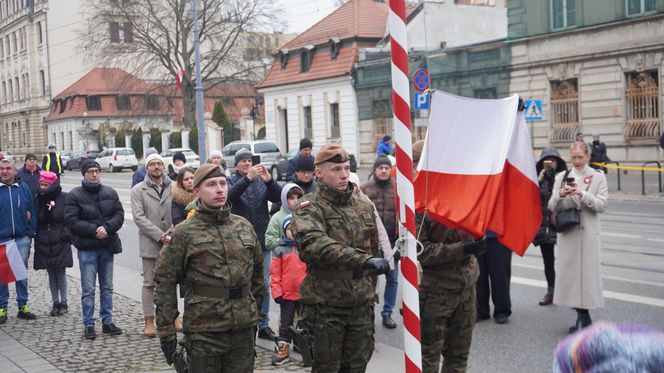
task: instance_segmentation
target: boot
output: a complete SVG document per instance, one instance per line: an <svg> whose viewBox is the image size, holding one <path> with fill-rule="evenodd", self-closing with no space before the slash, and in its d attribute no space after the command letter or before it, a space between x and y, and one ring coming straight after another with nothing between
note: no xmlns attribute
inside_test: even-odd
<svg viewBox="0 0 664 373"><path fill-rule="evenodd" d="M174 323L174 325L176 332L182 332L183 325L182 324L182 320L181 322L180 318L177 318Z"/></svg>
<svg viewBox="0 0 664 373"><path fill-rule="evenodd" d="M545 306L549 305L553 303L553 293L554 289L555 288L549 287L546 295L539 301L539 305L541 306Z"/></svg>
<svg viewBox="0 0 664 373"><path fill-rule="evenodd" d="M290 344L284 341L280 341L277 346L277 350L272 358L272 365L278 366L287 363L289 360L289 350Z"/></svg>
<svg viewBox="0 0 664 373"><path fill-rule="evenodd" d="M145 317L145 320L144 335L148 337L155 337L155 331L154 318L155 317L151 316L149 317Z"/></svg>
<svg viewBox="0 0 664 373"><path fill-rule="evenodd" d="M57 316L61 313L59 313L60 303L58 302L54 302L52 308L52 309L50 312L50 316Z"/></svg>

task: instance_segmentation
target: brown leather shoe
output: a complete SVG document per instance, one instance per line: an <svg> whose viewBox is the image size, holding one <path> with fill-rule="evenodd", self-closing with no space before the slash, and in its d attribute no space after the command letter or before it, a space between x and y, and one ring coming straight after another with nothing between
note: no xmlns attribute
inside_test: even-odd
<svg viewBox="0 0 664 373"><path fill-rule="evenodd" d="M550 305L553 303L553 295L551 294L547 294L539 301L539 305L541 306L545 306Z"/></svg>
<svg viewBox="0 0 664 373"><path fill-rule="evenodd" d="M145 317L144 335L148 337L155 337L155 332L154 317Z"/></svg>
<svg viewBox="0 0 664 373"><path fill-rule="evenodd" d="M182 326L183 328L182 321L179 319L181 318L177 318L174 323L174 325L176 332L182 332Z"/></svg>

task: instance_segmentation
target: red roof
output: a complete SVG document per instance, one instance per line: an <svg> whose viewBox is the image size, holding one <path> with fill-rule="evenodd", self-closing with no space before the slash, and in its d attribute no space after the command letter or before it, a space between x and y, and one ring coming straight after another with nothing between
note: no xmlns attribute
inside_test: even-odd
<svg viewBox="0 0 664 373"><path fill-rule="evenodd" d="M278 58L279 50L275 54L275 59L269 72L262 82L258 84L257 88L263 88L346 75L350 73L358 58L360 48L372 47L385 35L388 11L388 7L386 3L373 0L350 0L325 18L281 47L280 51L289 50L289 59L286 67L282 69ZM300 54L294 52L308 45L319 46L324 48L314 48L310 69L306 72L301 72ZM338 39L342 42L336 59L331 58L327 45L330 39Z"/></svg>
<svg viewBox="0 0 664 373"><path fill-rule="evenodd" d="M94 68L78 80L55 97L55 99L76 95L88 95L93 94L97 95L106 94L114 94L145 93L157 87L119 68Z"/></svg>

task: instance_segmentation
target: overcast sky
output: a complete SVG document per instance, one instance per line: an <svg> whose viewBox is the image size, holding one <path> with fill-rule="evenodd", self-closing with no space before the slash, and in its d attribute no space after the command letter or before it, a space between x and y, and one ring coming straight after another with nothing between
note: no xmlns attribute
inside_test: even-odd
<svg viewBox="0 0 664 373"><path fill-rule="evenodd" d="M339 1L331 0L281 0L282 8L286 16L286 20L288 24L287 33L296 33L298 34L307 29L329 14L335 9L335 4Z"/></svg>

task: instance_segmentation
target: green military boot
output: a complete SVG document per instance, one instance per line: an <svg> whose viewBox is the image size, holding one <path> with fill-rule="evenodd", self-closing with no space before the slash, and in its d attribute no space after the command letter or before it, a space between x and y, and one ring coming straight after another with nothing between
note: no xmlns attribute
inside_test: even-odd
<svg viewBox="0 0 664 373"><path fill-rule="evenodd" d="M7 319L7 310L5 309L0 308L0 324L2 324L6 323Z"/></svg>
<svg viewBox="0 0 664 373"><path fill-rule="evenodd" d="M26 305L19 309L17 316L19 318L29 320L33 320L37 318L34 314L30 312L29 307Z"/></svg>

